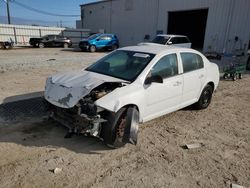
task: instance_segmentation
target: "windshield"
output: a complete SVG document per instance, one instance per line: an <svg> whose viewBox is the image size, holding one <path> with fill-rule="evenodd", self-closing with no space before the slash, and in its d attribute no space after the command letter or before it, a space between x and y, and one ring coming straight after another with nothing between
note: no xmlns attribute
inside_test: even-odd
<svg viewBox="0 0 250 188"><path fill-rule="evenodd" d="M92 40L98 37L100 35L97 34L95 34L90 36L89 35L88 40Z"/></svg>
<svg viewBox="0 0 250 188"><path fill-rule="evenodd" d="M118 50L104 57L86 69L88 71L99 73L122 79L130 82L134 81L147 65L153 58L155 54L131 51Z"/></svg>
<svg viewBox="0 0 250 188"><path fill-rule="evenodd" d="M167 41L168 41L170 37L166 36L156 36L152 41L153 43L164 44L165 45Z"/></svg>

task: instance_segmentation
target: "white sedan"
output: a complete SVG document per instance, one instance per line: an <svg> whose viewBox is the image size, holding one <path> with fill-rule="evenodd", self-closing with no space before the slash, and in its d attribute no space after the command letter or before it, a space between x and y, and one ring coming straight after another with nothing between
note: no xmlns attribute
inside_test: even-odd
<svg viewBox="0 0 250 188"><path fill-rule="evenodd" d="M186 48L159 46L152 46L133 46L121 48L109 54L87 68L78 72L74 72L54 75L49 77L46 82L45 93L45 99L50 103L51 117L62 124L68 127L71 133L83 133L98 137L104 140L105 144L111 147L120 147L128 143L136 144L139 124L180 109L193 104L199 109L204 109L208 107L211 101L213 92L216 90L219 80L219 73L218 66L210 61L203 55L197 51Z"/></svg>

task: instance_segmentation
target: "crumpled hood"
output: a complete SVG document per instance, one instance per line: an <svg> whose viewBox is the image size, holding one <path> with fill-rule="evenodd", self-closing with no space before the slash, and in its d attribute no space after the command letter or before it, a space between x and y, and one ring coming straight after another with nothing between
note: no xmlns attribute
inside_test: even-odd
<svg viewBox="0 0 250 188"><path fill-rule="evenodd" d="M77 73L75 72L71 72L62 74L58 74L51 77L51 79L52 83L57 84L59 84L65 87L69 87L67 88L74 87L78 87L80 86L85 87L89 87L89 86L94 84L95 86L95 82L99 82L103 80L101 79L100 79L96 76L95 76L90 72L82 71Z"/></svg>
<svg viewBox="0 0 250 188"><path fill-rule="evenodd" d="M124 80L118 79L113 77L107 76L100 74L83 70L84 71L65 73L61 74L57 74L48 78L46 82L45 91L45 99L51 103L59 107L66 108L70 108L76 105L79 100L90 93L93 89L102 84L105 82L124 82Z"/></svg>

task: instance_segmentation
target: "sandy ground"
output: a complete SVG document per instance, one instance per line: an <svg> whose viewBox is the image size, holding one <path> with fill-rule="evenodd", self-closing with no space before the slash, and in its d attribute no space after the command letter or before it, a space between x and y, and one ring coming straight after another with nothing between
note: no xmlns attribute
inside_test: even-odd
<svg viewBox="0 0 250 188"><path fill-rule="evenodd" d="M7 124L5 123L0 124L0 187L6 188L11 187L94 187L159 187L184 188L205 187L209 188L222 187L230 187L230 183L236 183L250 188L250 75L246 74L244 78L235 82L229 81L221 81L218 89L209 108L202 111L196 111L189 108L172 113L146 123L140 126L139 139L137 146L129 145L123 148L114 150L108 149L99 139L76 136L70 139L63 139L67 129L56 123L45 120L32 120ZM98 53L92 54L60 49L18 49L7 51L0 51L0 100L5 101L5 99L14 96L43 90L45 79L48 75L61 71L70 70L78 70L106 54ZM190 143L204 143L203 147L190 150L183 149L182 145ZM61 168L62 172L55 174L51 171L56 167Z"/></svg>

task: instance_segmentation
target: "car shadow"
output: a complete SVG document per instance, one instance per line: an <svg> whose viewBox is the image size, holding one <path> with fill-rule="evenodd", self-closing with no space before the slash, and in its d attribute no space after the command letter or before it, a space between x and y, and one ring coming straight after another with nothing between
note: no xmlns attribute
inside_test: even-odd
<svg viewBox="0 0 250 188"><path fill-rule="evenodd" d="M0 104L0 142L13 143L19 144L28 147L34 147L57 148L65 148L69 150L73 151L77 153L96 154L109 149L100 139L93 137L87 137L83 135L73 135L72 138L67 139L63 137L67 134L68 130L60 124L48 118L49 116L43 97L38 97L37 92L24 95L20 95L4 98L4 103ZM34 96L33 98L29 96Z"/></svg>
<svg viewBox="0 0 250 188"><path fill-rule="evenodd" d="M81 53L92 54L94 54L90 52L85 50L86 51L84 51L77 47L73 47L75 48L65 48L61 49L61 51L68 52L76 52ZM99 50L93 53L103 53L105 54L111 51Z"/></svg>
<svg viewBox="0 0 250 188"><path fill-rule="evenodd" d="M83 52L80 48L74 47L70 48L62 48L61 51L68 52ZM89 53L89 52L88 51L88 53Z"/></svg>

